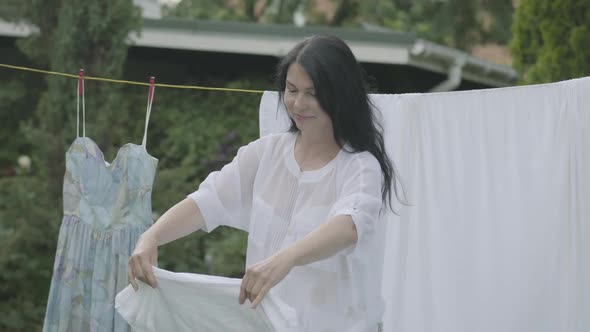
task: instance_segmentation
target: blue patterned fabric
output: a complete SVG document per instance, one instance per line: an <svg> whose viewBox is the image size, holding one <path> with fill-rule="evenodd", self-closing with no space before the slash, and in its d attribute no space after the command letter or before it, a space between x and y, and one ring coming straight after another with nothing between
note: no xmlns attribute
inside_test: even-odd
<svg viewBox="0 0 590 332"><path fill-rule="evenodd" d="M79 137L72 144L66 154L66 170L63 189L64 215L60 230L43 331L129 331L128 325L114 310L115 295L128 285L127 270L128 260L140 235L152 224L151 193L158 160L148 154L144 145L127 144L122 147L111 164L106 163L103 154L95 142L86 137Z"/></svg>

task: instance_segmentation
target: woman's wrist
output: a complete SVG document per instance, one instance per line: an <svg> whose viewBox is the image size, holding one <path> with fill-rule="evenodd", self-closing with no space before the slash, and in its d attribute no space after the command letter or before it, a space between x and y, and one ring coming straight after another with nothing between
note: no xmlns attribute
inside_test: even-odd
<svg viewBox="0 0 590 332"><path fill-rule="evenodd" d="M156 247L159 246L159 243L157 234L155 234L154 230L150 228L150 229L141 234L139 240L142 242L149 242L153 243Z"/></svg>
<svg viewBox="0 0 590 332"><path fill-rule="evenodd" d="M290 267L294 267L299 265L298 263L299 257L297 253L297 250L295 246L291 246L280 252L279 257L281 260L285 260L290 266Z"/></svg>

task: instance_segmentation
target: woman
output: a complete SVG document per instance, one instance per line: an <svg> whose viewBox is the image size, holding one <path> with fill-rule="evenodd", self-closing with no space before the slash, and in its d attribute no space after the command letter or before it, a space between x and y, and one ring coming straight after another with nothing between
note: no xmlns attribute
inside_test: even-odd
<svg viewBox="0 0 590 332"><path fill-rule="evenodd" d="M376 331L383 310L380 288L383 242L379 216L382 209L391 204L391 184L396 175L384 150L382 135L375 126L363 72L350 49L341 39L331 36L314 36L299 43L287 54L279 65L277 79L279 93L292 122L290 132L266 136L240 149L234 160L220 171L211 173L195 192L166 212L140 239L129 263L129 279L136 290L136 277L155 287L156 283L151 266L156 264L157 247L201 229L209 232L219 225L229 225L249 232L246 269L241 285L239 301L242 305L248 299L255 308L271 289L285 302L296 309L307 331Z"/></svg>

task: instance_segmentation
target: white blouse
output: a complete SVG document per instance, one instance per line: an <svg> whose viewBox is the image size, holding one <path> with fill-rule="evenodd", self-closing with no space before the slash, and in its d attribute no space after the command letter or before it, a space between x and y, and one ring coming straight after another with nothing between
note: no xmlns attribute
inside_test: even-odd
<svg viewBox="0 0 590 332"><path fill-rule="evenodd" d="M297 133L286 133L275 135L268 135L240 148L234 160L219 171L211 173L193 194L189 195L198 205L204 218L207 232L222 224L249 232L246 265L250 266L289 246L335 216L340 215L350 215L357 229L358 239L356 244L329 258L303 266L293 268L289 274L273 288L273 292L296 310L300 321L307 331L376 331L384 308L380 292L384 242L384 224L380 218L382 175L378 160L370 152L349 153L351 147L345 146L332 161L320 169L311 171L300 171L293 152Z"/></svg>

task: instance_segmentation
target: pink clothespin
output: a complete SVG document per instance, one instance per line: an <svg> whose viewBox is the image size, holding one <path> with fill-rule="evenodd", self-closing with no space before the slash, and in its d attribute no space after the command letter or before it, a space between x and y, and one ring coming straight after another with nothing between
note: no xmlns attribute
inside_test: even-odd
<svg viewBox="0 0 590 332"><path fill-rule="evenodd" d="M155 77L151 76L153 77L150 77L150 82L148 98L148 102L151 104L153 103L155 87Z"/></svg>
<svg viewBox="0 0 590 332"><path fill-rule="evenodd" d="M85 73L84 69L80 69L79 72L79 82L78 87L79 85L79 91L78 89L79 96L82 96L84 93L84 79Z"/></svg>
<svg viewBox="0 0 590 332"><path fill-rule="evenodd" d="M154 97L155 85L155 77L151 76L149 82L149 87L148 100L146 112L146 119L144 133L142 144L144 148L146 147L147 135L149 120L151 112L152 105Z"/></svg>
<svg viewBox="0 0 590 332"><path fill-rule="evenodd" d="M85 137L85 109L84 88L84 77L85 73L84 69L80 69L79 72L78 90L77 101L77 137L80 137L79 132L79 123L80 123L79 119L80 101L80 96L82 99L82 114L83 121L82 119L83 125L83 137Z"/></svg>

